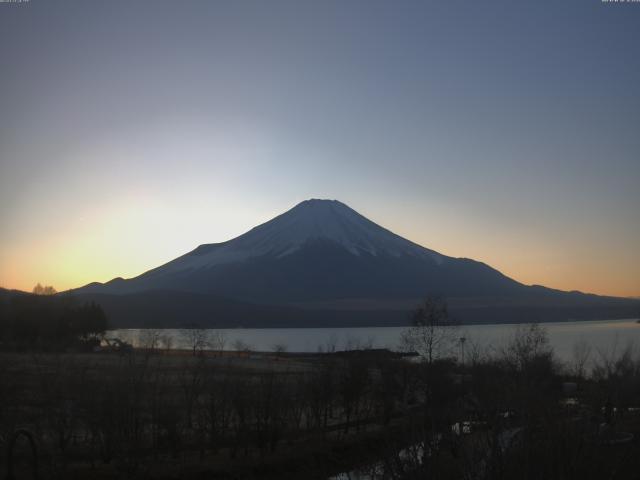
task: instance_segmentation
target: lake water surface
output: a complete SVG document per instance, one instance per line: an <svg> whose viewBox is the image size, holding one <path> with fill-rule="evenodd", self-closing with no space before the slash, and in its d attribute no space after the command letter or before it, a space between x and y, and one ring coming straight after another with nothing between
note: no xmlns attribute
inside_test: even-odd
<svg viewBox="0 0 640 480"><path fill-rule="evenodd" d="M220 329L208 331L212 338L221 334L225 340L224 349L232 350L243 345L254 351L273 351L278 346L284 346L288 352L316 352L320 350L340 350L366 347L398 349L403 327L362 327L358 328L284 328L262 329ZM640 346L640 324L634 319L627 320L613 320L545 323L540 325L547 330L550 343L559 359L564 360L570 359L575 343L584 342L590 345L594 354L620 351L631 343ZM455 332L456 338L465 337L465 349L469 352L475 345L482 349L498 349L513 336L518 326L513 324L488 324L486 325L465 325L458 327ZM109 332L108 337L116 337L129 342L136 346L144 346L149 331L139 329L122 329ZM189 348L189 342L184 329L164 329L159 331L160 335L170 337L172 348Z"/></svg>

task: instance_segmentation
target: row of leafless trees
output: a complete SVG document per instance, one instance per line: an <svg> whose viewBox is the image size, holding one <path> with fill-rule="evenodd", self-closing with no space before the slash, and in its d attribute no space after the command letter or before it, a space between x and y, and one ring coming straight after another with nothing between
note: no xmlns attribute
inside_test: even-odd
<svg viewBox="0 0 640 480"><path fill-rule="evenodd" d="M423 361L410 392L419 396L420 410L408 412L414 418L402 439L390 442L378 461L366 466L362 471L373 478L411 479L425 478L498 479L570 479L633 478L640 467L640 447L638 442L618 443L622 439L629 438L628 432L640 435L640 353L633 345L594 352L583 342L577 342L571 362L561 363L554 356L545 329L538 325L521 325L503 346L483 351L476 349L464 365L454 365L435 354L437 345L449 333L441 332L431 324L424 330L418 323L412 330L419 334L410 339L422 349Z"/></svg>
<svg viewBox="0 0 640 480"><path fill-rule="evenodd" d="M334 439L349 436L371 422L383 424L408 405L410 377L416 375L416 366L379 352L319 357L305 363L290 364L282 358L256 368L253 360L214 358L202 356L183 357L164 355L119 354L89 355L49 354L33 356L15 355L3 357L0 431L7 432L26 426L38 437L49 469L61 473L79 462L88 467L109 464L129 475L159 459L184 459L187 451L202 457L218 454L231 458L246 456L259 459L276 450L284 441L288 446L306 438Z"/></svg>
<svg viewBox="0 0 640 480"><path fill-rule="evenodd" d="M192 356L154 355L163 340L149 330L145 353L89 355L49 354L7 354L0 356L0 442L6 443L12 432L25 430L38 439L40 467L59 477L106 468L125 478L149 476L160 465L188 466L215 457L231 464L243 460L259 462L273 455L308 455L302 447L308 441L330 446L336 442L358 442L367 435L378 435L378 441L367 445L371 460L369 468L390 479L425 478L499 479L518 478L619 478L639 467L635 462L639 457L605 445L604 433L633 428L634 408L640 407L640 359L631 347L591 357L587 346L578 344L571 365L561 365L555 358L544 329L537 325L522 325L504 346L486 352L470 347L464 364L440 354L452 329L442 329L444 310L425 305L407 340L422 354L422 361L409 361L386 351L366 350L319 354L313 357L285 358L274 356L262 359L198 356L202 339L194 328ZM592 360L592 374L586 375L586 358Z"/></svg>

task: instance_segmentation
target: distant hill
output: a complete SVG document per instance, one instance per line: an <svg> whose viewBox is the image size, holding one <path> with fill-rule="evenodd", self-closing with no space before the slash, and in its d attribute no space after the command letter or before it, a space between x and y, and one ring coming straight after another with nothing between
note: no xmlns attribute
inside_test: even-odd
<svg viewBox="0 0 640 480"><path fill-rule="evenodd" d="M425 295L436 294L447 298L453 312L463 322L506 322L609 318L628 318L636 315L640 302L634 300L561 291L519 283L487 265L470 259L449 257L409 241L370 221L340 201L306 200L279 216L230 241L203 245L176 259L132 279L117 278L106 283L93 283L67 293L94 299L103 305L115 325L153 325L174 326L194 323L225 326L308 326L395 325L408 322L410 309Z"/></svg>

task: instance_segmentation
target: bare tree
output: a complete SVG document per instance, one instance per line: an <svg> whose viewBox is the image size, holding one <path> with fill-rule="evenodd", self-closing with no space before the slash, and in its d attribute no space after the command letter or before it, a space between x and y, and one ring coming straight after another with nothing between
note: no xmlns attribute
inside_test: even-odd
<svg viewBox="0 0 640 480"><path fill-rule="evenodd" d="M172 336L168 334L163 334L165 335L161 335L159 339L159 343L162 348L167 351L171 350L173 346L173 338Z"/></svg>
<svg viewBox="0 0 640 480"><path fill-rule="evenodd" d="M360 339L354 336L350 335L345 339L344 351L348 351L359 350L360 348Z"/></svg>
<svg viewBox="0 0 640 480"><path fill-rule="evenodd" d="M211 349L221 354L224 350L225 346L227 342L227 338L225 333L219 330L212 330L209 335L209 344Z"/></svg>
<svg viewBox="0 0 640 480"><path fill-rule="evenodd" d="M543 357L551 357L553 353L551 346L550 348L547 330L536 323L518 326L511 340L503 349L503 358L518 369L522 370L535 359Z"/></svg>
<svg viewBox="0 0 640 480"><path fill-rule="evenodd" d="M277 343L272 346L272 348L273 352L278 356L279 356L287 352L288 348L286 344L284 343Z"/></svg>
<svg viewBox="0 0 640 480"><path fill-rule="evenodd" d="M414 312L412 316L412 326L402 333L401 342L403 349L417 352L430 364L436 359L450 353L456 338L456 326L449 317L446 303L442 298L430 296L426 298Z"/></svg>
<svg viewBox="0 0 640 480"><path fill-rule="evenodd" d="M321 353L335 353L337 346L338 339L334 332L332 333L329 338L328 337L324 345L322 345L322 344L318 346L318 352Z"/></svg>
<svg viewBox="0 0 640 480"><path fill-rule="evenodd" d="M141 347L148 350L152 352L159 348L161 339L161 334L160 330L154 329L145 329L140 332L138 340Z"/></svg>
<svg viewBox="0 0 640 480"><path fill-rule="evenodd" d="M586 374L586 366L590 359L592 348L583 338L575 343L572 348L572 354L569 365L571 374L579 378L584 378Z"/></svg>
<svg viewBox="0 0 640 480"><path fill-rule="evenodd" d="M55 288L51 286L44 286L39 283L37 283L37 284L33 289L33 293L37 295L55 295L57 292Z"/></svg>
<svg viewBox="0 0 640 480"><path fill-rule="evenodd" d="M190 350L192 350L193 356L195 356L199 353L206 349L209 345L208 334L206 329L195 326L192 328L190 328L183 331L183 336Z"/></svg>
<svg viewBox="0 0 640 480"><path fill-rule="evenodd" d="M251 346L247 343L244 341L240 339L236 339L233 343L233 349L238 352L248 352L251 350Z"/></svg>

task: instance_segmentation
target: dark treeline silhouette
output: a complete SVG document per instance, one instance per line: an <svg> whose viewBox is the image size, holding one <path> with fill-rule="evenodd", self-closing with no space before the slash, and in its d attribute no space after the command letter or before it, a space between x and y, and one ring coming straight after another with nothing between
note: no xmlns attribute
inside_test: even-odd
<svg viewBox="0 0 640 480"><path fill-rule="evenodd" d="M30 294L19 292L4 292L0 297L0 348L7 350L56 350L74 347L90 347L96 345L108 327L107 319L101 307L93 302L80 303L72 297L55 295L51 287L35 287L39 294Z"/></svg>

